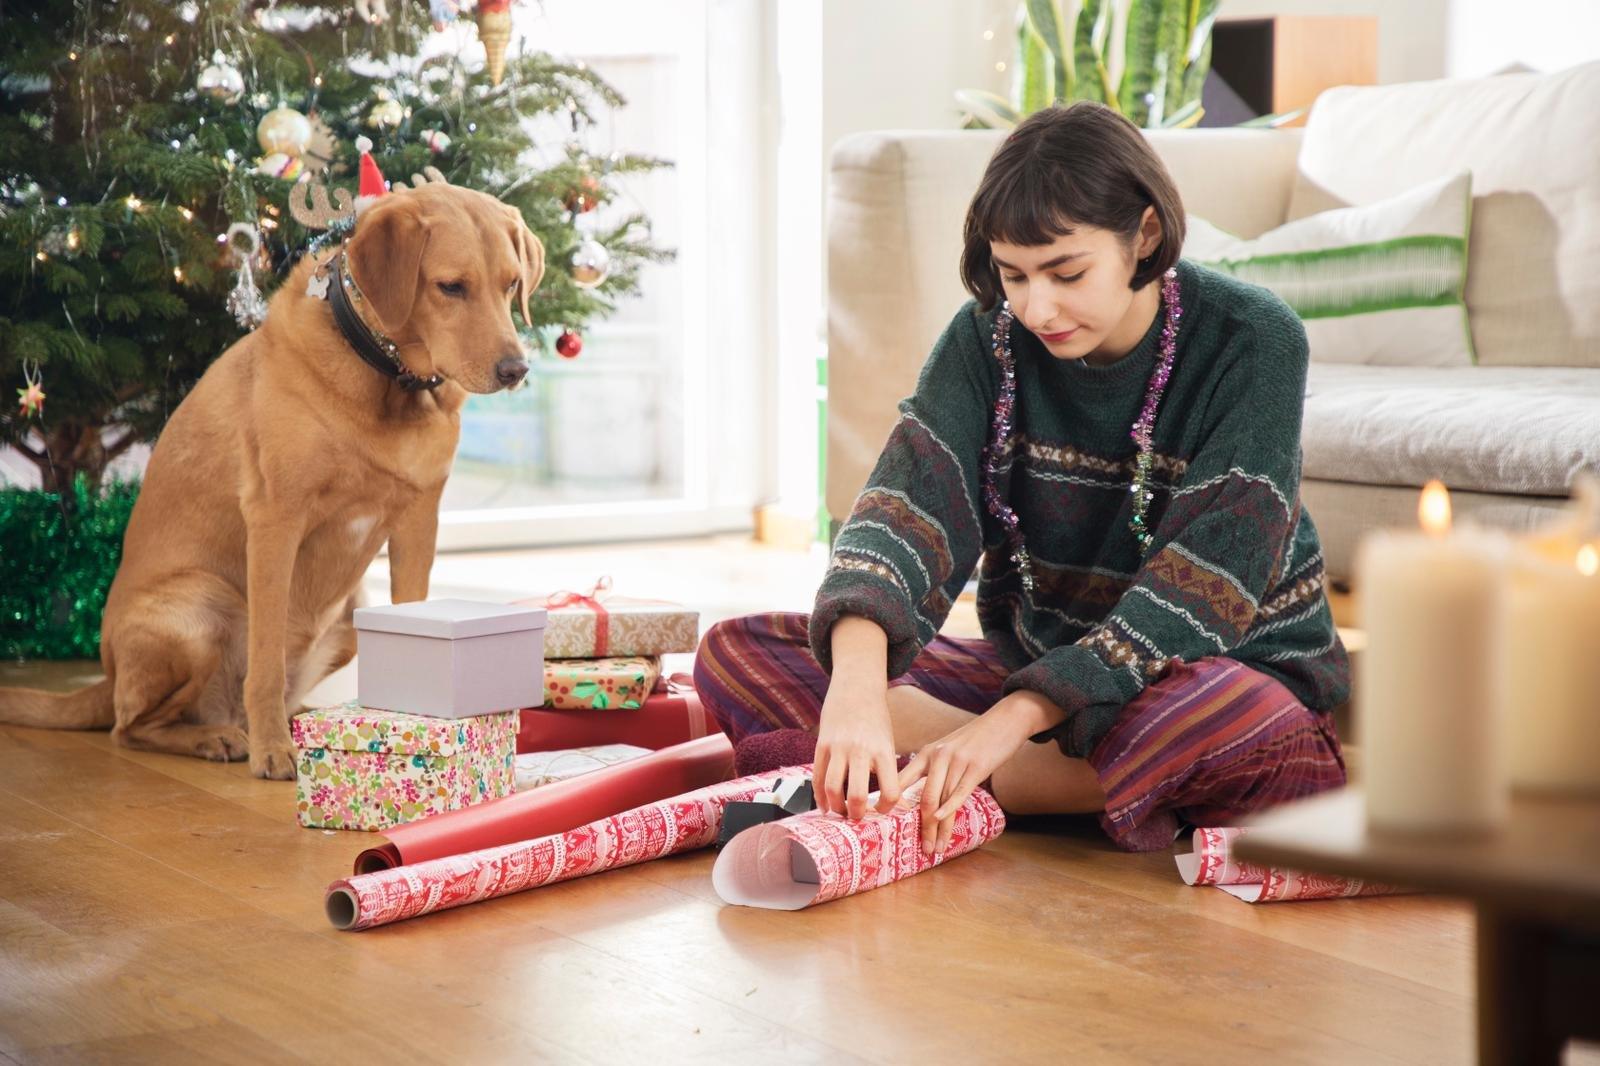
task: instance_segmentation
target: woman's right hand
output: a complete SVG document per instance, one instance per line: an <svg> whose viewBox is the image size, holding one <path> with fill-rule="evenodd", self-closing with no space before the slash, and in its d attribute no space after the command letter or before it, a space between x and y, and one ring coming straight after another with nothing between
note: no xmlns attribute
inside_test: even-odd
<svg viewBox="0 0 1600 1066"><path fill-rule="evenodd" d="M885 681L850 684L837 679L830 685L821 710L813 778L817 788L820 809L839 813L858 821L868 811L869 777L876 772L881 795L875 809L882 813L892 809L899 798L898 776Z"/></svg>

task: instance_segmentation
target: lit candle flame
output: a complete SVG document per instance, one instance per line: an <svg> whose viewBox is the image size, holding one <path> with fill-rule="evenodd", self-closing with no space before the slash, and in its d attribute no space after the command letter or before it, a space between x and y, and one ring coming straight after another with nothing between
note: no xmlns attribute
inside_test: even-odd
<svg viewBox="0 0 1600 1066"><path fill-rule="evenodd" d="M1600 570L1600 552L1593 544L1586 544L1580 548L1577 554L1576 564L1579 571L1584 577L1594 577Z"/></svg>
<svg viewBox="0 0 1600 1066"><path fill-rule="evenodd" d="M1433 479L1424 487L1419 501L1418 512L1419 521L1424 531L1433 536L1441 536L1450 531L1452 523L1452 510L1448 491L1442 482Z"/></svg>

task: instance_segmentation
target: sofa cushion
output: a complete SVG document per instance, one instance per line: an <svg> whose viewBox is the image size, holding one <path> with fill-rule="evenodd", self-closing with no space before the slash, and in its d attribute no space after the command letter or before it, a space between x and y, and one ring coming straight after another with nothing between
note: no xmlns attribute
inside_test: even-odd
<svg viewBox="0 0 1600 1066"><path fill-rule="evenodd" d="M1600 138L1600 61L1551 74L1529 73L1384 86L1336 88L1319 95L1307 122L1289 214L1291 220L1342 206L1370 203L1467 168L1472 172L1474 201L1466 297L1480 366L1600 366L1600 166L1595 163Z"/></svg>
<svg viewBox="0 0 1600 1066"><path fill-rule="evenodd" d="M1303 431L1304 477L1333 481L1417 487L1436 477L1451 488L1493 493L1549 496L1567 494L1579 469L1600 469L1600 368L1441 368L1356 366L1312 363L1309 374Z"/></svg>
<svg viewBox="0 0 1600 1066"><path fill-rule="evenodd" d="M1303 320L1313 361L1391 365L1463 366L1474 362L1464 294L1471 197L1470 172L1463 171L1372 204L1327 211L1290 222L1249 241L1236 237L1193 214L1187 220L1184 254L1217 270L1269 289L1286 302Z"/></svg>

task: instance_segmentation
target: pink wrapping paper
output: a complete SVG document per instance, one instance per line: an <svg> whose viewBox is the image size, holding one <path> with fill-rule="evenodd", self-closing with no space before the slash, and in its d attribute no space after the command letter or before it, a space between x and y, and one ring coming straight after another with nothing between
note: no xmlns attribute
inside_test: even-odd
<svg viewBox="0 0 1600 1066"><path fill-rule="evenodd" d="M870 813L859 822L818 811L747 829L724 846L713 868L713 886L726 903L774 909L796 910L870 890L911 876L983 845L1003 833L1006 818L995 800L984 790L976 788L956 814L949 843L940 863L922 852L921 812L912 806L920 796L925 779L907 790L900 806L888 814Z"/></svg>
<svg viewBox="0 0 1600 1066"><path fill-rule="evenodd" d="M750 798L771 787L775 779L788 775L810 776L807 765L727 781L585 824L563 833L347 878L330 884L325 901L327 916L338 929L365 929L708 846L716 840L726 803Z"/></svg>
<svg viewBox="0 0 1600 1066"><path fill-rule="evenodd" d="M1249 831L1242 828L1200 828L1194 832L1194 850L1191 854L1175 856L1179 870L1186 884L1215 886L1239 899L1252 903L1345 898L1409 893L1415 890L1339 876L1311 874L1238 861L1232 855L1232 844Z"/></svg>

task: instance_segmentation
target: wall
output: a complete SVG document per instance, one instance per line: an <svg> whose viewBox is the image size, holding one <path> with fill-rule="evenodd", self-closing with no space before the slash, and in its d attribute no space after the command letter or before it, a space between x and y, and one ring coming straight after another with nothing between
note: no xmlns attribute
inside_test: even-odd
<svg viewBox="0 0 1600 1066"><path fill-rule="evenodd" d="M1540 70L1554 70L1600 58L1600 3L1595 0L1525 0L1513 5L1501 0L1453 0L1448 17L1448 73L1452 76L1477 76L1492 73L1514 63Z"/></svg>

